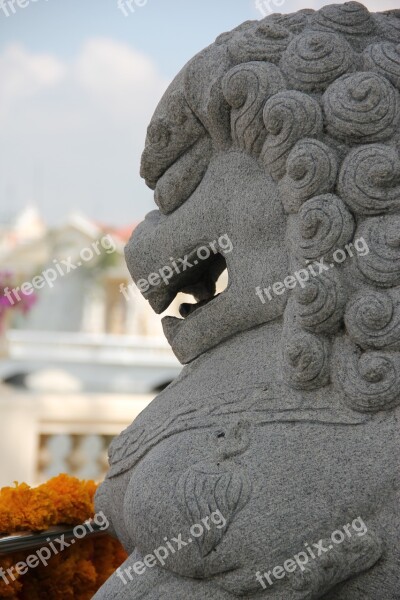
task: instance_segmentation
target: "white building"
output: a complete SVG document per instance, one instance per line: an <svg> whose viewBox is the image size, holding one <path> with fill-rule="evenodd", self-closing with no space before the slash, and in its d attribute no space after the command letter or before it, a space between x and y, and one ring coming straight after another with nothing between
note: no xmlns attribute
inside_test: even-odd
<svg viewBox="0 0 400 600"><path fill-rule="evenodd" d="M0 450L7 459L0 466L0 486L9 485L15 480L36 483L60 472L67 472L83 478L102 479L106 468L106 451L111 438L125 428L162 388L177 376L181 367L163 336L159 316L155 315L138 291L130 291L128 301L120 291L121 284L128 285L131 281L124 259L123 250L133 226L122 230L103 226L78 215L72 215L62 227L50 229L45 226L35 209L31 208L20 215L13 226L0 228L0 269L13 272L20 285L46 273L51 268L58 276L37 291L38 301L27 317L15 313L11 327L7 332L7 355L0 360L0 377L7 385L0 385Z"/></svg>

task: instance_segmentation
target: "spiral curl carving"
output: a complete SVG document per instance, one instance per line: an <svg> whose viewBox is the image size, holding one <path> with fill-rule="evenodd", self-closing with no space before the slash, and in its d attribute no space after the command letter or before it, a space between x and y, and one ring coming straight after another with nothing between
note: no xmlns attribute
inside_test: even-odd
<svg viewBox="0 0 400 600"><path fill-rule="evenodd" d="M273 23L289 30L293 33L297 34L301 33L308 24L311 15L314 11L305 9L305 10L294 13L288 14L283 14L275 13L265 18L269 23Z"/></svg>
<svg viewBox="0 0 400 600"><path fill-rule="evenodd" d="M309 200L303 205L299 212L299 236L298 249L303 259L317 259L321 257L329 258L337 250L341 248L352 239L355 226L353 217L340 198L332 194L325 195L316 197Z"/></svg>
<svg viewBox="0 0 400 600"><path fill-rule="evenodd" d="M286 173L279 183L280 198L287 213L294 213L298 212L302 204L311 197L331 192L335 187L338 169L338 161L335 152L321 141L313 139L304 139L297 143L289 154L286 165Z"/></svg>
<svg viewBox="0 0 400 600"><path fill-rule="evenodd" d="M329 369L330 347L327 339L321 336L317 336L306 332L296 332L284 344L283 352L284 370L290 384L296 389L305 390L313 390L325 386L329 381Z"/></svg>
<svg viewBox="0 0 400 600"><path fill-rule="evenodd" d="M231 107L231 133L233 142L239 147L256 156L260 153L267 134L263 120L263 108L267 99L285 88L285 81L279 69L271 64L259 62L251 62L246 64L236 66L225 75L222 81L222 90L225 98Z"/></svg>
<svg viewBox="0 0 400 600"><path fill-rule="evenodd" d="M365 50L363 54L363 62L366 70L374 71L384 76L396 87L400 90L400 43L396 44L388 42L369 45ZM400 31L399 29L398 40L400 40Z"/></svg>
<svg viewBox="0 0 400 600"><path fill-rule="evenodd" d="M367 220L358 227L356 237L364 239L367 245L369 250L368 254L361 256L357 255L357 264L359 269L363 275L370 284L374 284L380 287L392 287L400 285L400 216L394 215L389 217L388 216L372 218Z"/></svg>
<svg viewBox="0 0 400 600"><path fill-rule="evenodd" d="M374 20L366 7L359 3L354 1L343 4L333 4L324 7L314 14L311 23L314 28L337 32L346 35L351 39L358 36L365 36L371 33L375 28Z"/></svg>
<svg viewBox="0 0 400 600"><path fill-rule="evenodd" d="M367 71L344 75L332 84L322 97L327 132L334 138L352 143L361 143L385 141L395 133L400 123L400 96L398 92L386 78L376 73Z"/></svg>
<svg viewBox="0 0 400 600"><path fill-rule="evenodd" d="M333 369L335 384L344 392L348 406L361 412L376 412L393 408L400 404L400 353L378 352L368 352L362 353L357 346L353 345L346 337L337 342L334 352L333 361L336 367Z"/></svg>
<svg viewBox="0 0 400 600"><path fill-rule="evenodd" d="M355 295L351 300L346 309L345 321L348 333L352 340L364 349L375 349L379 350L383 349L400 350L400 290L398 289L386 293L371 290L367 292L361 292Z"/></svg>
<svg viewBox="0 0 400 600"><path fill-rule="evenodd" d="M295 291L297 321L302 328L312 333L321 334L332 334L337 332L342 323L343 319L347 295L338 274L333 272L330 272L311 279L305 283L304 287L298 287Z"/></svg>
<svg viewBox="0 0 400 600"><path fill-rule="evenodd" d="M379 25L381 30L380 35L393 42L398 43L400 38L400 18L394 14L394 10L392 14L382 14L376 13L375 17Z"/></svg>
<svg viewBox="0 0 400 600"><path fill-rule="evenodd" d="M299 91L279 92L266 102L263 113L267 136L261 154L262 161L273 178L278 181L285 173L287 157L294 145L302 138L318 136L322 133L323 124L322 113L319 105L313 98Z"/></svg>
<svg viewBox="0 0 400 600"><path fill-rule="evenodd" d="M228 44L228 52L233 61L237 64L254 61L265 61L271 63L278 64L283 53L286 49L293 35L288 29L270 21L263 20L254 28L250 28L243 32L239 39L237 37L232 39Z"/></svg>
<svg viewBox="0 0 400 600"><path fill-rule="evenodd" d="M370 216L397 211L400 209L400 157L394 147L376 144L358 148L350 152L344 161L339 175L338 188L340 194L352 211L359 214Z"/></svg>
<svg viewBox="0 0 400 600"><path fill-rule="evenodd" d="M332 33L318 32L306 32L293 39L288 46L282 57L280 65L291 87L300 90L310 92L323 91L340 76L350 71L356 62L355 55L351 47L343 37Z"/></svg>

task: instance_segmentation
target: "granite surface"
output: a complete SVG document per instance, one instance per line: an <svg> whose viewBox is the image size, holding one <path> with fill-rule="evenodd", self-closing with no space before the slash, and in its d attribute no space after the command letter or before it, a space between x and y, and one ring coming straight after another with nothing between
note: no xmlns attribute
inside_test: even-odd
<svg viewBox="0 0 400 600"><path fill-rule="evenodd" d="M399 426L400 379L400 10L372 14L357 1L289 14L273 14L260 21L249 21L223 35L189 62L169 86L150 123L140 171L159 206L136 229L125 251L131 276L157 313L163 313L181 290L194 296L197 305L181 305L182 319L164 317L165 336L184 367L182 373L110 446L110 470L97 495L97 509L105 512L130 557L96 595L94 599L159 600L266 598L273 600L392 600L400 598ZM227 288L216 296L216 282L226 267L230 278Z"/></svg>

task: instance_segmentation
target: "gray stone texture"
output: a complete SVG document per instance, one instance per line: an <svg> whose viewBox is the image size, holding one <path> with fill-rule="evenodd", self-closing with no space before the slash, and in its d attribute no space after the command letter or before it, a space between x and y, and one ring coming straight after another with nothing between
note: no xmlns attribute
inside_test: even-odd
<svg viewBox="0 0 400 600"><path fill-rule="evenodd" d="M154 192L158 210L151 212L135 231L126 249L127 263L135 283L186 255L193 264L198 248L216 241L219 254L171 276L167 284L152 285L144 294L157 314L165 310L180 290L194 294L199 306L184 319L164 318L164 331L176 355L185 366L180 376L111 444L109 475L97 494L97 509L104 511L130 556L122 570L127 581L114 574L96 595L96 600L267 598L273 600L391 600L400 598L399 422L400 388L400 9L374 15L357 1L246 22L195 56L176 77L162 99L149 126L140 172ZM368 528L364 535L353 535L296 571L262 587L255 574L270 571L321 539L325 540L359 516ZM179 535L188 540L190 527L219 510L226 523L210 530L140 574L124 570ZM322 260L328 267L298 286L261 298L256 293ZM230 278L227 289L214 298L215 283L226 264ZM368 246L368 253L347 252L359 238ZM334 262L338 250L347 251L346 260ZM229 238L233 246L229 253L220 241Z"/></svg>

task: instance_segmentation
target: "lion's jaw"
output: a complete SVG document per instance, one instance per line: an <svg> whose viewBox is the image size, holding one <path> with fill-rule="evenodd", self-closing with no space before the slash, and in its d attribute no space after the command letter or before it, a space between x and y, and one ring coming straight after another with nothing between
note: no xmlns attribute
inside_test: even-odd
<svg viewBox="0 0 400 600"><path fill-rule="evenodd" d="M286 252L282 241L285 235L283 210L276 194L276 185L254 159L241 151L228 151L214 156L200 185L185 203L169 215L163 215L158 211L152 211L135 231L126 249L127 264L135 282L144 289L144 294L157 314L164 312L179 292L195 286L199 298L207 298L183 320L168 316L163 319L164 332L179 360L186 363L238 332L276 319L282 315L286 301L285 296L275 296L263 303L255 291L261 284L266 288L284 279L287 274ZM229 285L223 293L214 298L210 291L226 264L229 276ZM150 273L170 273L164 269L171 266L173 259L178 267L166 282L160 276L158 285L144 285L142 280L148 281ZM203 253L197 254L200 247L210 247L210 260L202 260ZM188 256L186 266L180 259Z"/></svg>

